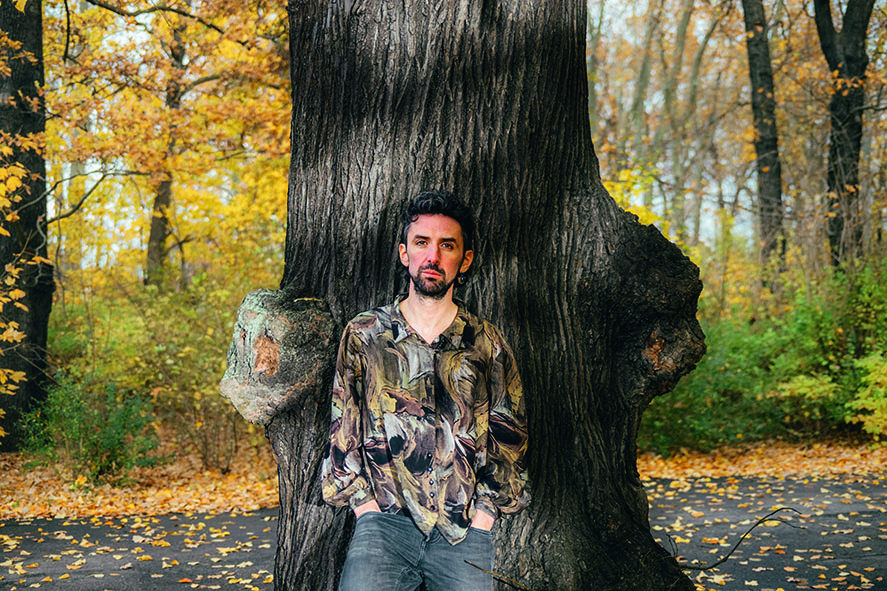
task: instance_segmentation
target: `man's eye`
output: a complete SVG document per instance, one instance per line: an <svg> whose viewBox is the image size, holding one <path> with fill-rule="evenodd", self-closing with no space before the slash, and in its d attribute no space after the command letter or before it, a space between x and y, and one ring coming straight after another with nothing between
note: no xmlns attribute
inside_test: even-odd
<svg viewBox="0 0 887 591"><path fill-rule="evenodd" d="M454 245L451 243L444 243L443 242L442 247L450 250L454 249Z"/></svg>

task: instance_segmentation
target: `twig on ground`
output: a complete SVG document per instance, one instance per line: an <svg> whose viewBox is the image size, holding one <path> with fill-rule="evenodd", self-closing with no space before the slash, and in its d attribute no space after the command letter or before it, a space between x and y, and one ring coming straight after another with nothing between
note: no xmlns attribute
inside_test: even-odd
<svg viewBox="0 0 887 591"><path fill-rule="evenodd" d="M506 584L522 591L534 591L534 590L521 584L515 580L498 573L485 569L468 560L465 560L466 563L486 573L491 575L496 579Z"/></svg>
<svg viewBox="0 0 887 591"><path fill-rule="evenodd" d="M703 567L695 566L679 563L679 565L683 570L706 571L715 568L728 560L744 540L755 528L768 521L777 521L795 528L802 529L802 526L796 526L788 522L781 519L771 519L772 516L783 511L791 511L796 513L802 515L800 511L790 507L780 507L765 516L761 518L746 531L729 551L729 552L717 561L710 565Z"/></svg>

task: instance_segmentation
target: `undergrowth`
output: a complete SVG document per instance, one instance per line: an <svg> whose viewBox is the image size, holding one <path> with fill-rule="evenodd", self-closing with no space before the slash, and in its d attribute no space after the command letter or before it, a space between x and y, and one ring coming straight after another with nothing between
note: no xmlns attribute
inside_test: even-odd
<svg viewBox="0 0 887 591"><path fill-rule="evenodd" d="M92 378L75 378L68 375L58 375L53 386L49 388L46 400L24 417L27 450L39 460L61 465L77 478L78 484L106 482L116 484L125 481L128 471L135 467L155 465L163 459L150 454L158 447L158 440L153 428L152 404L147 398L135 392L121 388L113 382L96 380Z"/></svg>
<svg viewBox="0 0 887 591"><path fill-rule="evenodd" d="M813 287L784 276L779 297L769 294L748 313L711 314L711 300L702 300L700 315L708 350L696 369L680 381L674 392L654 400L643 416L639 440L640 449L667 454L683 448L704 451L742 441L782 438L798 440L827 437L863 429L877 445L887 434L887 262L876 261L852 273L842 270L828 270L825 278Z"/></svg>

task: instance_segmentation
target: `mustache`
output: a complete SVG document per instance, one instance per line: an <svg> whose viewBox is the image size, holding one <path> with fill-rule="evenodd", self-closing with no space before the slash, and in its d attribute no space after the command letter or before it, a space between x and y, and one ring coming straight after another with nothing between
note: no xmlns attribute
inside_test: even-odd
<svg viewBox="0 0 887 591"><path fill-rule="evenodd" d="M437 265L433 263L429 263L422 266L418 269L419 272L427 270L432 270L443 275L444 273L443 269Z"/></svg>

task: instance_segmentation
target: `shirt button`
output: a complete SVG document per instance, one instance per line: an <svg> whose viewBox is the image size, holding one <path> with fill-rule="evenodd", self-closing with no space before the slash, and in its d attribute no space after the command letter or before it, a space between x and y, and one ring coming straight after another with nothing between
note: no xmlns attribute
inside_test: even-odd
<svg viewBox="0 0 887 591"><path fill-rule="evenodd" d="M431 498L434 498L435 496L436 495L432 492L429 494Z"/></svg>
<svg viewBox="0 0 887 591"><path fill-rule="evenodd" d="M434 484L434 480L432 479L430 479L429 482L430 485L433 485Z"/></svg>
<svg viewBox="0 0 887 591"><path fill-rule="evenodd" d="M428 459L431 459L433 456L434 455L430 452L429 451L426 455L427 460Z"/></svg>
<svg viewBox="0 0 887 591"><path fill-rule="evenodd" d="M430 466L429 465L428 471L430 474L433 470L434 469Z"/></svg>

